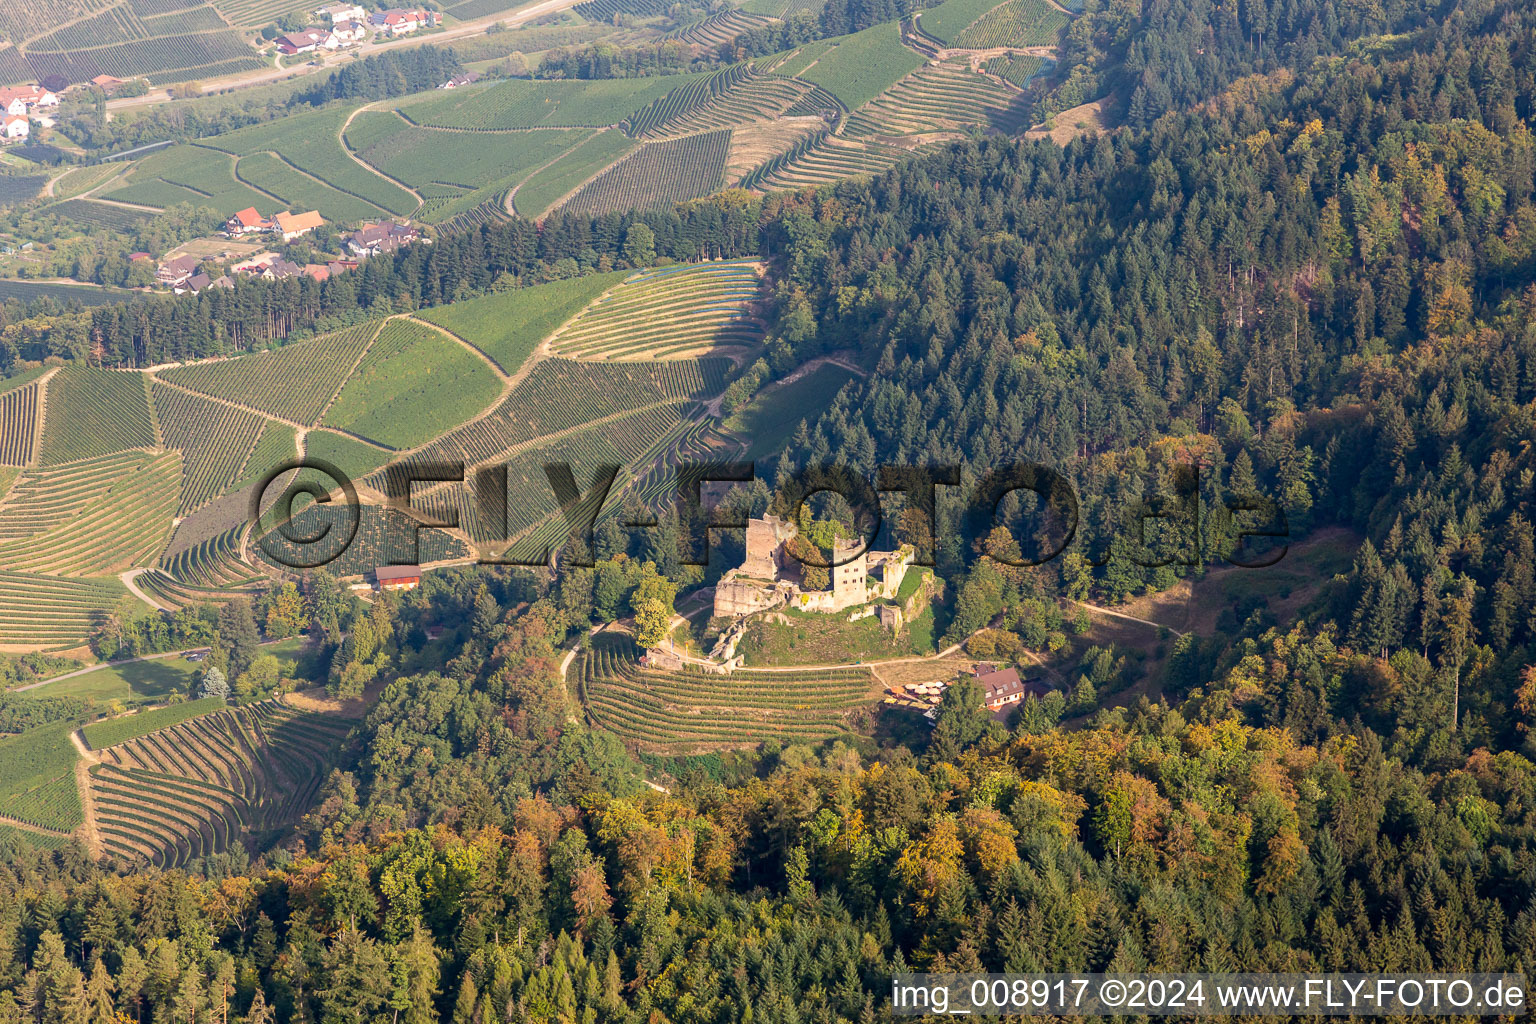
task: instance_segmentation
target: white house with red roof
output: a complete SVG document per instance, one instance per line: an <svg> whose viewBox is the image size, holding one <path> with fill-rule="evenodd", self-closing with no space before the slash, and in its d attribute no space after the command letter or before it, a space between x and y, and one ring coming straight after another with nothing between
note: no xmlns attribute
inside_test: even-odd
<svg viewBox="0 0 1536 1024"><path fill-rule="evenodd" d="M382 34L397 36L407 34L439 24L440 18L437 12L419 8L406 9L392 8L373 13L369 19L369 23Z"/></svg>
<svg viewBox="0 0 1536 1024"><path fill-rule="evenodd" d="M272 224L270 219L262 216L254 207L249 207L236 213L227 220L225 226L225 232L232 238L249 233L270 230Z"/></svg>
<svg viewBox="0 0 1536 1024"><path fill-rule="evenodd" d="M30 135L30 125L26 117L6 114L0 125L0 134L6 141L26 140Z"/></svg>

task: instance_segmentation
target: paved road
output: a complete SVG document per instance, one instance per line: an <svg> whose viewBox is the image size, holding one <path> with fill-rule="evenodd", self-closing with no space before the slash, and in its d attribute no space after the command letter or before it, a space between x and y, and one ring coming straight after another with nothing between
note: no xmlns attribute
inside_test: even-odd
<svg viewBox="0 0 1536 1024"><path fill-rule="evenodd" d="M382 42L369 42L323 57L321 67L298 66L272 67L242 75L211 80L200 85L205 94L233 89L243 89L303 75L325 73L349 59L351 55L367 56L389 48L400 48L413 45L440 44L455 39L482 34L494 24L503 23L509 28L516 28L538 18L573 7L580 0L542 0L514 11L508 11L467 22L439 31ZM167 89L154 89L142 96L108 101L108 111L169 101L170 97Z"/></svg>

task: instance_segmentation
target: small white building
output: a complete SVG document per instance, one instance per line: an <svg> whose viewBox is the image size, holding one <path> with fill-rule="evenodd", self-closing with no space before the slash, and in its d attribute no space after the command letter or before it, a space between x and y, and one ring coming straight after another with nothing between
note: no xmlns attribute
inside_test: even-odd
<svg viewBox="0 0 1536 1024"><path fill-rule="evenodd" d="M360 5L339 3L320 8L313 12L317 16L328 20L333 26L343 22L362 22L366 20L368 12Z"/></svg>
<svg viewBox="0 0 1536 1024"><path fill-rule="evenodd" d="M353 21L347 20L334 23L332 27L332 35L338 47L348 47L360 44L366 40L368 35L368 29L362 21Z"/></svg>
<svg viewBox="0 0 1536 1024"><path fill-rule="evenodd" d="M30 132L30 126L27 118L23 116L6 115L3 122L3 137L8 141L28 139Z"/></svg>

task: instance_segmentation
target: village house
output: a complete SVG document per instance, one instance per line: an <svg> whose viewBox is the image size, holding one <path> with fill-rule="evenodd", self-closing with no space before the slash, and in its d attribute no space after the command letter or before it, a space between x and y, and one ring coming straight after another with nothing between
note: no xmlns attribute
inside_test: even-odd
<svg viewBox="0 0 1536 1024"><path fill-rule="evenodd" d="M208 274L200 272L191 276L179 285L174 286L173 291L177 294L189 293L196 294L211 285L211 279Z"/></svg>
<svg viewBox="0 0 1536 1024"><path fill-rule="evenodd" d="M123 84L123 80L116 78L112 76L103 74L104 75L98 75L91 79L90 84L101 90L110 96Z"/></svg>
<svg viewBox="0 0 1536 1024"><path fill-rule="evenodd" d="M392 252L400 246L418 239L419 233L414 227L390 221L364 224L361 228L347 236L345 242L349 250L360 257L365 257L380 253Z"/></svg>
<svg viewBox="0 0 1536 1024"><path fill-rule="evenodd" d="M24 115L42 108L56 108L60 102L59 97L53 92L36 85L0 89L0 111L8 115Z"/></svg>
<svg viewBox="0 0 1536 1024"><path fill-rule="evenodd" d="M375 569L375 580L380 590L411 590L419 586L421 578L419 566L380 566Z"/></svg>
<svg viewBox="0 0 1536 1024"><path fill-rule="evenodd" d="M326 19L334 26L343 22L361 22L366 19L368 13L361 5L335 4L317 9L313 12L317 17Z"/></svg>
<svg viewBox="0 0 1536 1024"><path fill-rule="evenodd" d="M238 273L259 276L278 258L276 253L266 251L256 254L231 266L228 271L232 274Z"/></svg>
<svg viewBox="0 0 1536 1024"><path fill-rule="evenodd" d="M30 125L26 117L22 116L11 115L6 117L0 124L0 136L7 141L24 140L28 138L30 133Z"/></svg>
<svg viewBox="0 0 1536 1024"><path fill-rule="evenodd" d="M270 280L282 279L304 275L304 268L298 264L284 259L278 258L266 265L259 274L262 278Z"/></svg>
<svg viewBox="0 0 1536 1024"><path fill-rule="evenodd" d="M280 52L286 55L293 55L313 52L319 49L335 49L338 45L333 32L328 28L311 28L277 37L276 44Z"/></svg>
<svg viewBox="0 0 1536 1024"><path fill-rule="evenodd" d="M324 224L323 218L318 212L313 210L298 214L294 214L286 211L276 214L272 220L272 230L286 242L302 236Z"/></svg>
<svg viewBox="0 0 1536 1024"><path fill-rule="evenodd" d="M225 224L225 233L232 239L248 233L271 230L272 226L270 219L263 217L253 206L234 213Z"/></svg>
<svg viewBox="0 0 1536 1024"><path fill-rule="evenodd" d="M343 21L335 23L332 27L332 33L337 45L344 48L360 44L366 40L368 35L368 28L360 21Z"/></svg>
<svg viewBox="0 0 1536 1024"><path fill-rule="evenodd" d="M479 72L472 71L453 76L438 88L451 90L466 85L472 84L478 81L481 76Z"/></svg>
<svg viewBox="0 0 1536 1024"><path fill-rule="evenodd" d="M158 267L155 274L155 282L174 287L183 285L198 272L200 260L197 256L187 254L164 261Z"/></svg>
<svg viewBox="0 0 1536 1024"><path fill-rule="evenodd" d="M1009 710L1031 695L1042 699L1051 689L1038 679L1022 679L1016 668L996 669L992 666L978 664L973 671L973 680L983 688L983 700L987 709L994 712Z"/></svg>
<svg viewBox="0 0 1536 1024"><path fill-rule="evenodd" d="M326 264L306 264L303 269L304 274L319 283L326 281L330 277L330 272Z"/></svg>
<svg viewBox="0 0 1536 1024"><path fill-rule="evenodd" d="M440 17L436 12L418 8L406 9L392 8L376 12L369 17L369 24L381 33L390 36L399 36L437 25Z"/></svg>

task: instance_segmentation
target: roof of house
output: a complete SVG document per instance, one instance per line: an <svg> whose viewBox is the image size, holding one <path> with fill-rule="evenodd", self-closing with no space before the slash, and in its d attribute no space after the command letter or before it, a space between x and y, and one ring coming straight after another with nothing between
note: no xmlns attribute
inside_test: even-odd
<svg viewBox="0 0 1536 1024"><path fill-rule="evenodd" d="M280 36L276 41L279 45L286 45L293 48L301 48L319 44L331 34L329 29L307 28L301 31Z"/></svg>
<svg viewBox="0 0 1536 1024"><path fill-rule="evenodd" d="M249 207L235 213L229 220L237 221L246 227L257 227L267 222L266 218L262 217L254 207Z"/></svg>
<svg viewBox="0 0 1536 1024"><path fill-rule="evenodd" d="M316 281L321 282L325 281L329 276L330 272L327 266L323 264L306 264L304 267L304 273Z"/></svg>
<svg viewBox="0 0 1536 1024"><path fill-rule="evenodd" d="M20 115L11 115L4 119L3 124L7 127L16 123L27 124L27 118Z"/></svg>
<svg viewBox="0 0 1536 1024"><path fill-rule="evenodd" d="M121 84L122 80L109 75L102 74L91 79L91 84L100 86L114 84Z"/></svg>
<svg viewBox="0 0 1536 1024"><path fill-rule="evenodd" d="M304 271L300 265L284 259L277 259L268 265L267 269L274 277L282 278L302 275Z"/></svg>
<svg viewBox="0 0 1536 1024"><path fill-rule="evenodd" d="M196 270L201 261L196 255L185 254L165 261L160 264L160 270L191 273Z"/></svg>
<svg viewBox="0 0 1536 1024"><path fill-rule="evenodd" d="M413 565L409 566L400 565L396 566L380 566L375 569L375 576L381 583L387 581L413 579L419 579L421 574L420 567Z"/></svg>
<svg viewBox="0 0 1536 1024"><path fill-rule="evenodd" d="M274 220L279 231L286 233L313 229L323 225L324 221L319 212L313 210L298 214L283 212L276 214Z"/></svg>
<svg viewBox="0 0 1536 1024"><path fill-rule="evenodd" d="M209 286L211 282L210 277L205 273L199 273L189 278L184 284L193 291L199 291Z"/></svg>

